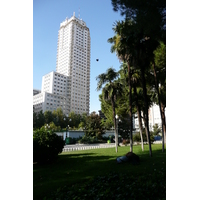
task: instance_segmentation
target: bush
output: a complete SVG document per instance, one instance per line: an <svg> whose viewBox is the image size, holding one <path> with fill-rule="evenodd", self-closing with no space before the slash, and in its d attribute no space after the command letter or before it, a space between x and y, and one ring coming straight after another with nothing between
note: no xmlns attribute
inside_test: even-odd
<svg viewBox="0 0 200 200"><path fill-rule="evenodd" d="M138 133L134 134L133 137L133 142L141 142L141 139L139 131ZM144 131L142 132L143 142L147 142L147 139L146 134ZM150 131L150 138L152 144L154 141L154 137L152 133Z"/></svg>
<svg viewBox="0 0 200 200"><path fill-rule="evenodd" d="M98 138L94 136L94 137L84 135L81 139L78 140L78 143L81 144L87 144L100 143L104 143L108 141L104 138L100 139L98 139Z"/></svg>
<svg viewBox="0 0 200 200"><path fill-rule="evenodd" d="M69 144L76 144L77 141L81 139L81 137L77 138L68 137L69 139L68 138ZM66 139L67 141L67 138Z"/></svg>
<svg viewBox="0 0 200 200"><path fill-rule="evenodd" d="M33 162L37 162L42 163L53 161L57 158L58 154L61 153L65 143L62 139L62 138L55 134L56 133L46 131L44 130L37 130L39 131L35 131L33 135Z"/></svg>
<svg viewBox="0 0 200 200"><path fill-rule="evenodd" d="M137 133L133 135L133 141L136 142L141 142L141 140L140 133Z"/></svg>

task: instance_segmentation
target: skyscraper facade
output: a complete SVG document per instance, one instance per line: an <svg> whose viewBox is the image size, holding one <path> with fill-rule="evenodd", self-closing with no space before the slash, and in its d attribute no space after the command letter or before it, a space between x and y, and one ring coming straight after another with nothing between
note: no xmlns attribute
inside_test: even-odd
<svg viewBox="0 0 200 200"><path fill-rule="evenodd" d="M62 108L64 114L68 115L72 111L78 114L86 113L89 114L90 104L90 34L89 29L86 24L82 19L76 18L74 13L70 19L66 19L60 24L60 28L58 33L57 56L56 68L56 72L51 72L43 76L42 80L42 84L41 93L33 95L33 108L35 112L39 112L41 109L44 113L47 110L53 111L60 107Z"/></svg>
<svg viewBox="0 0 200 200"><path fill-rule="evenodd" d="M60 29L58 35L57 55L56 72L60 73L69 77L69 86L67 92L67 96L70 102L70 109L76 113L82 113L84 112L89 113L90 99L90 32L88 27L87 27L85 22L81 19L76 18L74 13L72 17L69 19L66 18L60 25Z"/></svg>

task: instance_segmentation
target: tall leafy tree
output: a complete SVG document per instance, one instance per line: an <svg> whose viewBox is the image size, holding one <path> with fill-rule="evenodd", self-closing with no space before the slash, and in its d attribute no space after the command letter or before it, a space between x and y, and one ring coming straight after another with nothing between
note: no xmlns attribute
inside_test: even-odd
<svg viewBox="0 0 200 200"><path fill-rule="evenodd" d="M128 77L129 97L129 110L130 130L130 150L132 153L133 149L133 139L132 135L133 129L132 118L133 120L132 113L132 88L131 79L132 73L131 68L133 59L132 58L133 46L131 46L129 42L131 42L126 39L126 35L129 35L129 26L131 22L132 21L125 21L127 22L121 21L123 22L118 21L113 28L114 31L116 35L113 37L108 39L108 42L112 44L111 48L111 52L114 53L115 51L117 55L120 60L126 63L127 63L128 69Z"/></svg>
<svg viewBox="0 0 200 200"><path fill-rule="evenodd" d="M137 70L133 71L131 81L134 92L132 104L133 104L133 107L136 107L136 111L135 112L133 108L133 113L137 112L138 122L139 120L139 126L141 141L141 147L143 152L144 148L142 132L143 128L142 126L141 111L141 109L139 103L137 89L137 84L139 77L138 73L135 71ZM121 67L120 73L120 77L123 81L125 86L126 81L127 82L129 82L125 79L127 79L127 65L125 62ZM124 96L126 96L125 94Z"/></svg>
<svg viewBox="0 0 200 200"><path fill-rule="evenodd" d="M126 17L126 18L134 20L138 25L139 26L138 28L144 32L148 37L165 40L166 35L165 31L166 27L166 0L135 0L131 1L127 0L111 0L111 2L113 6L113 10L117 12L119 11L121 15Z"/></svg>
<svg viewBox="0 0 200 200"><path fill-rule="evenodd" d="M135 71L138 69L140 70L141 81L144 101L144 105L143 114L145 124L145 128L149 145L150 156L152 156L151 144L150 137L148 117L149 99L148 100L147 90L146 73L151 61L149 59L151 52L151 48L147 48L147 44L140 40L142 36L138 27L137 23L132 20L124 20L126 21L117 22L115 27L112 29L115 31L116 35L108 40L108 42L112 43L111 52L115 51L120 60L127 63L128 69L128 74L129 96L129 109L130 121L132 122L132 90L132 86L136 87L133 80L134 80ZM132 135L131 133L130 144L130 151L132 151ZM132 134L132 123L131 124L130 129ZM144 42L149 39L145 37ZM148 42L148 47L151 46Z"/></svg>
<svg viewBox="0 0 200 200"><path fill-rule="evenodd" d="M83 113L81 116L78 127L80 130L80 128L83 129L85 128L87 116L87 113Z"/></svg>
<svg viewBox="0 0 200 200"><path fill-rule="evenodd" d="M127 43L132 44L134 47L132 54L134 57L135 61L134 65L138 67L141 71L141 75L143 91L145 105L144 110L145 128L149 137L148 114L148 101L146 83L146 79L145 75L149 67L151 59L153 61L153 51L157 48L159 40L165 40L165 29L166 19L165 15L166 9L166 1L162 0L159 1L155 0L136 0L132 1L124 0L112 0L113 10L116 11L120 11L121 15L125 15L127 21L133 21L132 27L129 28L129 31L125 31L125 37L123 37ZM152 156L150 141L150 136L149 138L149 144L150 156Z"/></svg>
<svg viewBox="0 0 200 200"><path fill-rule="evenodd" d="M166 141L166 123L165 116L166 98L166 47L164 43L162 42L160 42L160 44L156 50L154 52L154 60L152 63L152 69L154 76L155 83L155 87L157 92L157 97L158 103L160 110L161 119L162 123L162 151L164 151L164 144Z"/></svg>
<svg viewBox="0 0 200 200"><path fill-rule="evenodd" d="M45 123L45 119L44 114L42 111L40 111L37 116L38 121L37 119L38 124L38 128L42 127Z"/></svg>
<svg viewBox="0 0 200 200"><path fill-rule="evenodd" d="M142 123L141 108L139 104L139 99L137 89L136 83L137 85L137 80L136 76L134 77L133 75L133 83L134 95L135 103L137 111L137 115L139 124L139 130L141 139L141 143L142 151L144 150L143 138L142 133L143 128Z"/></svg>
<svg viewBox="0 0 200 200"><path fill-rule="evenodd" d="M112 128L110 127L114 127L113 116L112 106L110 101L106 99L106 100L102 97L104 97L103 94L100 94L99 96L99 100L101 103L101 110L104 114L106 118L105 120L103 119L102 118L102 122L104 125L105 129L109 130L110 129Z"/></svg>
<svg viewBox="0 0 200 200"><path fill-rule="evenodd" d="M81 115L80 114L76 114L76 113L72 111L72 112L69 113L69 118L68 116L69 120L69 126L75 129L76 128L78 128L81 121Z"/></svg>
<svg viewBox="0 0 200 200"><path fill-rule="evenodd" d="M48 124L51 122L53 122L53 115L51 111L45 111L44 114L45 119L45 123Z"/></svg>
<svg viewBox="0 0 200 200"><path fill-rule="evenodd" d="M38 128L38 124L37 113L33 112L33 127L34 129Z"/></svg>
<svg viewBox="0 0 200 200"><path fill-rule="evenodd" d="M119 59L126 63L127 63L128 71L128 75L129 97L129 110L130 122L132 122L132 88L133 86L136 87L135 83L134 82L134 77L137 75L136 72L137 69L140 69L141 82L142 84L144 100L144 114L143 112L145 119L145 128L148 140L149 145L150 157L152 154L150 136L150 134L148 124L148 101L146 84L145 71L145 66L149 66L147 64L148 59L146 58L143 49L144 44L140 44L140 42L139 38L141 38L141 35L138 29L137 24L135 21L128 19L124 20L126 21L118 21L113 29L116 35L112 38L108 39L108 42L112 43L111 52L116 52ZM131 133L130 143L130 151L132 151L132 135ZM132 123L131 124L130 129L132 133Z"/></svg>
<svg viewBox="0 0 200 200"><path fill-rule="evenodd" d="M119 75L118 72L114 71L116 70L112 68L108 68L106 72L107 73L103 73L96 77L97 83L97 91L101 90L102 88L102 92L104 100L108 99L111 101L113 114L113 118L115 130L115 138L116 148L116 152L118 152L118 134L116 128L116 123L115 114L116 116L115 109L115 104L116 96L121 94L121 89L122 87L120 83L116 81L114 81L118 76Z"/></svg>
<svg viewBox="0 0 200 200"><path fill-rule="evenodd" d="M120 121L118 124L118 137L119 135L124 139L129 139L130 137L130 122L128 114L128 97L125 85L123 85L122 91L122 95L118 96L115 102L115 107L116 113L118 113L120 120ZM103 98L102 94L100 94L99 97L101 104L101 109L103 113L104 113L106 117L106 121L104 121L104 127L108 130L112 129L113 126L114 128L113 115L113 111L111 103L109 99L105 100ZM120 78L116 81L121 81Z"/></svg>
<svg viewBox="0 0 200 200"><path fill-rule="evenodd" d="M57 109L53 111L53 121L56 126L60 126L61 128L65 128L65 121L64 120L65 116L63 112L62 108L57 108Z"/></svg>
<svg viewBox="0 0 200 200"><path fill-rule="evenodd" d="M105 133L104 130L101 120L100 116L94 112L93 112L88 116L87 116L85 124L85 128L84 131L86 136L91 137L96 137L98 139L102 139L102 135Z"/></svg>

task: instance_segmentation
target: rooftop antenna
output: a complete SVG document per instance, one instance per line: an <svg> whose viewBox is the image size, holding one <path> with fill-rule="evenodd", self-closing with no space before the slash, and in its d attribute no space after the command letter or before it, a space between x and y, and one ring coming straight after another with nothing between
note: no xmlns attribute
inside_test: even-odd
<svg viewBox="0 0 200 200"><path fill-rule="evenodd" d="M78 17L80 20L80 6L79 9L79 13Z"/></svg>

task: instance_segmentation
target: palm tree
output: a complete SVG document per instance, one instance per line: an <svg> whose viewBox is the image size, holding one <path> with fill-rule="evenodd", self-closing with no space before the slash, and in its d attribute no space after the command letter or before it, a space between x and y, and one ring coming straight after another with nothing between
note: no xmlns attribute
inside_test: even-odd
<svg viewBox="0 0 200 200"><path fill-rule="evenodd" d="M141 73L142 86L143 90L144 102L145 107L144 111L145 123L145 128L148 140L150 156L152 156L151 143L150 138L150 134L148 124L148 102L146 85L145 72L148 61L145 56L144 45L140 43L140 38L143 36L138 30L137 24L132 20L127 20L123 21L118 21L113 29L116 34L113 38L108 39L108 42L112 43L111 52L116 52L117 55L120 60L126 63L127 63L128 69L128 75L129 97L129 115L131 124L130 129L131 134L130 135L130 150L132 153L132 142L133 144L132 137L132 86L133 88L132 81L132 77L136 69L139 69ZM148 39L147 37L145 40Z"/></svg>
<svg viewBox="0 0 200 200"><path fill-rule="evenodd" d="M166 1L164 0L157 1L157 0L134 1L120 0L121 1L116 0L112 0L113 10L117 12L118 10L122 16L125 16L126 20L131 18L134 23L134 26L130 27L129 30L124 38L128 44L134 43L135 48L132 53L135 55L136 63L137 67L140 68L141 72L142 83L144 100L145 106L144 110L145 122L145 128L149 136L148 117L148 101L146 83L146 78L145 76L149 66L150 66L150 61L152 61L153 55L152 57L153 51L158 47L158 41L160 40L164 41L166 37ZM150 141L149 142L150 157L152 155L151 150Z"/></svg>
<svg viewBox="0 0 200 200"><path fill-rule="evenodd" d="M115 114L116 116L115 109L115 104L116 96L121 94L122 85L118 81L114 80L118 77L119 73L114 70L116 69L110 68L108 69L107 69L106 73L103 73L96 77L97 82L98 80L97 87L97 91L101 90L102 88L103 99L106 100L110 100L112 105L113 115L114 124L115 130L115 136L116 152L118 152L118 134L116 128L116 123Z"/></svg>
<svg viewBox="0 0 200 200"><path fill-rule="evenodd" d="M137 78L133 76L133 85L134 93L135 101L137 112L138 120L139 124L139 128L141 140L141 143L142 151L144 151L144 146L143 142L142 129L143 129L142 124L141 110L138 100L139 102L138 97L137 88L136 86L137 82Z"/></svg>
<svg viewBox="0 0 200 200"><path fill-rule="evenodd" d="M131 83L133 88L134 93L133 97L133 101L137 111L137 115L139 123L139 129L141 140L141 146L143 152L144 149L143 139L142 132L143 127L142 125L141 108L140 108L137 89L138 85L137 86L138 82L139 77L140 79L139 72L135 70L134 71L132 75ZM127 84L128 81L126 79L127 75L126 77L127 71L127 65L128 64L124 63L121 65L120 76L121 80L124 82L124 86L126 81Z"/></svg>
<svg viewBox="0 0 200 200"><path fill-rule="evenodd" d="M128 69L128 78L129 96L129 111L130 129L130 152L134 151L133 150L133 144L132 133L133 129L132 118L133 120L132 113L132 89L131 78L132 74L131 69L132 61L132 47L127 41L126 35L124 33L130 32L129 31L128 27L130 21L126 22L123 21L121 22L118 21L113 29L116 34L113 38L109 38L108 41L108 42L112 44L111 48L111 52L114 53L115 51L119 59L125 63L127 63Z"/></svg>
<svg viewBox="0 0 200 200"><path fill-rule="evenodd" d="M154 51L155 58L153 59L155 60L152 64L153 71L155 83L155 87L157 92L157 97L160 110L161 119L162 123L162 150L164 153L164 143L166 143L166 124L165 115L166 97L166 56L166 47L164 43L162 42L160 42L160 46ZM159 86L160 83L160 88Z"/></svg>

